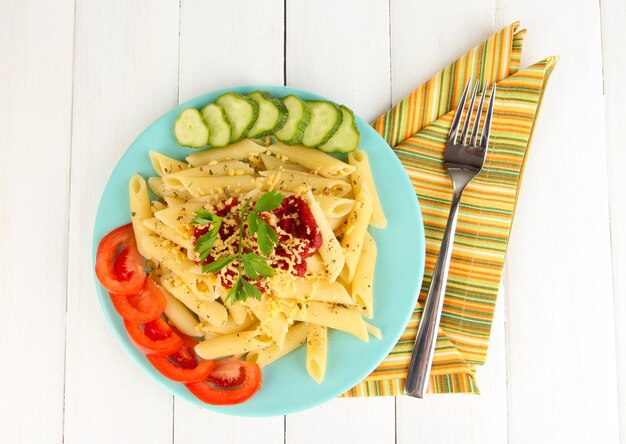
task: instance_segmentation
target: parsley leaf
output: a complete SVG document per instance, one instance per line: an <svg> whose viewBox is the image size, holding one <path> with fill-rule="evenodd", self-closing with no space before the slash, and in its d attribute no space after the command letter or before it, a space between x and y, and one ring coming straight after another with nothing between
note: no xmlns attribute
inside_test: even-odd
<svg viewBox="0 0 626 444"><path fill-rule="evenodd" d="M201 236L196 240L196 244L194 250L198 252L200 256L200 262L206 260L214 243L217 238L222 222L222 218L216 215L216 220L212 222L213 226L209 231Z"/></svg>
<svg viewBox="0 0 626 444"><path fill-rule="evenodd" d="M258 300L261 300L262 295L261 294L260 290L254 285L244 279L240 279L242 283L242 287L246 298L249 297L253 297Z"/></svg>
<svg viewBox="0 0 626 444"><path fill-rule="evenodd" d="M226 298L229 302L233 304L239 301L245 301L249 297L253 297L256 299L261 300L261 293L259 289L255 286L246 280L241 277L239 277L227 295Z"/></svg>
<svg viewBox="0 0 626 444"><path fill-rule="evenodd" d="M258 232L258 220L261 219L258 215L257 213L252 212L248 214L247 219L249 229L252 235L253 235Z"/></svg>
<svg viewBox="0 0 626 444"><path fill-rule="evenodd" d="M275 245L278 241L278 237L276 232L273 227L266 223L263 219L259 218L258 222L257 241L260 250L264 255L268 255L272 252Z"/></svg>
<svg viewBox="0 0 626 444"><path fill-rule="evenodd" d="M243 262L245 274L247 277L254 281L259 279L259 276L264 277L269 277L274 276L275 270L267 264L268 258L260 256L254 253L246 253L241 258Z"/></svg>
<svg viewBox="0 0 626 444"><path fill-rule="evenodd" d="M222 218L202 208L195 211L195 217L191 220L191 225L208 225L219 220L221 221Z"/></svg>
<svg viewBox="0 0 626 444"><path fill-rule="evenodd" d="M230 264L238 256L232 255L222 258L218 259L211 263L203 266L202 271L204 273L215 273Z"/></svg>
<svg viewBox="0 0 626 444"><path fill-rule="evenodd" d="M283 194L272 191L269 191L264 194L258 199L253 208L252 212L264 212L271 211L277 208L285 197Z"/></svg>

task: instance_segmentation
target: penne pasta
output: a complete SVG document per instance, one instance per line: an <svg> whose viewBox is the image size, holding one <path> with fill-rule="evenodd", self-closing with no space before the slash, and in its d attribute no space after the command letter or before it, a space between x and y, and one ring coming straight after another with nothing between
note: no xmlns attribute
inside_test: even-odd
<svg viewBox="0 0 626 444"><path fill-rule="evenodd" d="M258 320L252 317L253 316L248 316L241 324L237 324L231 316L229 316L225 324L221 326L215 326L208 323L204 323L200 326L200 330L206 335L207 333L211 333L215 335L219 335L249 330L258 325Z"/></svg>
<svg viewBox="0 0 626 444"><path fill-rule="evenodd" d="M344 230L346 223L347 219L347 215L345 216L333 218L328 218L328 223L332 231L336 234L340 233L342 234Z"/></svg>
<svg viewBox="0 0 626 444"><path fill-rule="evenodd" d="M280 306L271 297L264 296L261 302L253 298L249 298L244 302L247 306L259 320L262 331L274 340L279 349L283 349L286 334L288 330L288 323L286 317L280 310Z"/></svg>
<svg viewBox="0 0 626 444"><path fill-rule="evenodd" d="M314 197L327 219L328 218L339 218L348 215L355 205L354 199L350 199L329 195L319 195Z"/></svg>
<svg viewBox="0 0 626 444"><path fill-rule="evenodd" d="M294 162L324 177L336 179L346 177L355 171L355 167L331 156L315 148L309 148L302 145L297 145L289 146L278 142L267 147L271 152L282 160Z"/></svg>
<svg viewBox="0 0 626 444"><path fill-rule="evenodd" d="M166 204L166 207L174 207L182 205L185 203L185 200L179 198L175 198L170 196L164 196L163 198Z"/></svg>
<svg viewBox="0 0 626 444"><path fill-rule="evenodd" d="M266 170L281 170L279 169L287 170L291 170L305 172L309 172L306 168L296 163L286 162L283 161L274 156L265 153L261 153L260 157L264 165Z"/></svg>
<svg viewBox="0 0 626 444"><path fill-rule="evenodd" d="M203 300L193 293L189 287L181 283L177 283L176 279L171 276L164 276L161 280L162 286L187 307L205 321L215 326L224 326L228 319L228 313L225 307L216 301L209 301Z"/></svg>
<svg viewBox="0 0 626 444"><path fill-rule="evenodd" d="M227 302L225 297L221 297L224 304L227 308L231 317L232 317L236 324L242 324L248 317L248 311L246 307L241 302L237 302L234 304Z"/></svg>
<svg viewBox="0 0 626 444"><path fill-rule="evenodd" d="M187 335L192 336L202 336L196 328L199 322L195 315L181 302L162 286L161 285L161 290L167 300L167 305L164 312L168 319L178 330Z"/></svg>
<svg viewBox="0 0 626 444"><path fill-rule="evenodd" d="M263 178L260 182L262 189L267 190L278 191L282 190L296 192L308 189L314 194L329 193L339 196L344 196L351 192L351 186L347 183L338 179L331 179L316 175L297 171L279 170L260 171L259 173Z"/></svg>
<svg viewBox="0 0 626 444"><path fill-rule="evenodd" d="M371 196L372 204L371 225L378 228L385 228L388 224L379 198L376 190L369 162L368 157L365 151L359 149L349 154L348 158L351 165L355 166L355 171L351 174L351 178L354 188L354 194L357 195L360 193L364 183L367 184L368 190Z"/></svg>
<svg viewBox="0 0 626 444"><path fill-rule="evenodd" d="M286 334L284 345L281 349L275 344L260 350L248 353L246 360L257 363L261 367L265 367L295 350L305 343L307 336L308 324L303 323L299 323L292 326Z"/></svg>
<svg viewBox="0 0 626 444"><path fill-rule="evenodd" d="M281 301L284 310L292 318L297 321L306 322L313 324L317 324L343 331L352 335L366 342L370 341L365 323L358 312L341 306L337 304L313 301L302 303L295 303L291 301Z"/></svg>
<svg viewBox="0 0 626 444"><path fill-rule="evenodd" d="M326 370L327 356L327 327L316 324L309 324L309 327L307 335L307 342L306 367L309 374L317 383L321 383L324 379Z"/></svg>
<svg viewBox="0 0 626 444"><path fill-rule="evenodd" d="M150 177L148 180L148 185L153 193L159 197L163 198L166 197L173 197L178 199L182 199L186 200L192 197L190 193L185 190L175 190L166 188L161 177Z"/></svg>
<svg viewBox="0 0 626 444"><path fill-rule="evenodd" d="M160 153L151 150L149 153L149 157L153 167L157 174L162 177L180 171L187 169L189 166L187 163L177 160Z"/></svg>
<svg viewBox="0 0 626 444"><path fill-rule="evenodd" d="M364 186L360 193L358 194L356 203L346 222L345 230L343 233L341 245L344 251L345 257L345 263L342 275L344 282L352 282L360 256L372 210L372 204L367 191L367 186Z"/></svg>
<svg viewBox="0 0 626 444"><path fill-rule="evenodd" d="M326 271L330 282L334 282L342 271L345 263L345 258L343 250L339 242L335 236L332 229L318 203L309 191L307 198L311 211L318 225L323 240L319 250L320 255L326 265Z"/></svg>
<svg viewBox="0 0 626 444"><path fill-rule="evenodd" d="M163 177L164 186L175 189L185 187L184 183L192 178L211 176L237 176L253 174L254 170L244 163L237 160L231 160L196 167L183 170Z"/></svg>
<svg viewBox="0 0 626 444"><path fill-rule="evenodd" d="M251 156L267 151L267 148L256 143L249 139L243 139L226 147L218 148L211 148L191 154L186 159L189 164L193 166L197 166L209 164L211 161L219 162L227 160L242 160L247 159Z"/></svg>
<svg viewBox="0 0 626 444"><path fill-rule="evenodd" d="M351 290L352 299L355 302L360 313L364 316L371 319L374 315L373 290L374 272L376 263L377 247L373 238L370 234L366 232L362 251L357 265L352 283Z"/></svg>
<svg viewBox="0 0 626 444"><path fill-rule="evenodd" d="M149 231L143 224L144 221L152 217L152 212L146 182L140 175L134 174L131 178L128 185L129 193L129 202L132 224L137 247L140 253L145 256L145 244Z"/></svg>
<svg viewBox="0 0 626 444"><path fill-rule="evenodd" d="M246 353L268 347L272 344L271 339L265 336L261 336L260 331L254 330L225 334L211 339L207 339L195 346L195 351L202 359L213 359Z"/></svg>
<svg viewBox="0 0 626 444"><path fill-rule="evenodd" d="M365 321L364 322L368 333L378 339L382 339L382 334L380 329L369 323Z"/></svg>
<svg viewBox="0 0 626 444"><path fill-rule="evenodd" d="M199 201L191 202L191 201L182 205L174 207L169 207L154 213L154 216L164 224L171 228L175 229L188 227L191 221L194 217L194 212L199 209L202 208L205 202Z"/></svg>
<svg viewBox="0 0 626 444"><path fill-rule="evenodd" d="M310 300L314 301L329 302L347 305L356 305L344 286L337 282L331 282L318 279L300 279L298 280L293 280L287 283L281 282L276 282L272 283L271 290L274 295L280 298L287 299L298 299L304 301Z"/></svg>
<svg viewBox="0 0 626 444"><path fill-rule="evenodd" d="M251 175L243 175L239 176L214 176L192 177L180 177L176 179L182 183L181 187L175 186L171 186L171 190L185 190L191 195L195 197L210 195L214 194L223 195L232 193L237 194L255 189L257 187L255 177Z"/></svg>
<svg viewBox="0 0 626 444"><path fill-rule="evenodd" d="M186 231L179 228L173 228L165 224L155 217L143 221L143 225L152 232L168 240L193 253L194 248L192 236ZM190 257L192 260L194 256Z"/></svg>

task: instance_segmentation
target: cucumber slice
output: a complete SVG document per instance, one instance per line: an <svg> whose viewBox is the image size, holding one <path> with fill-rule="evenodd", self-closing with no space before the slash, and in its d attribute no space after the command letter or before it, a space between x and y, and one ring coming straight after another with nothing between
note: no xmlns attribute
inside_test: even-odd
<svg viewBox="0 0 626 444"><path fill-rule="evenodd" d="M209 129L209 144L214 147L222 147L229 144L231 133L231 125L223 108L216 104L207 104L201 111L201 115L206 125Z"/></svg>
<svg viewBox="0 0 626 444"><path fill-rule="evenodd" d="M230 143L240 140L246 136L248 131L254 124L257 118L259 108L257 102L250 98L237 93L232 92L221 95L216 101L224 110L231 125Z"/></svg>
<svg viewBox="0 0 626 444"><path fill-rule="evenodd" d="M247 95L257 102L259 107L259 114L254 124L248 132L247 137L252 138L258 138L272 133L280 129L284 126L287 119L288 113L286 106L278 99L274 97L269 93L265 91L256 91Z"/></svg>
<svg viewBox="0 0 626 444"><path fill-rule="evenodd" d="M194 148L199 148L207 145L209 137L209 130L203 121L199 111L196 109L188 108L190 109L184 109L179 115L174 124L174 134L176 139L181 145Z"/></svg>
<svg viewBox="0 0 626 444"><path fill-rule="evenodd" d="M341 125L335 134L324 144L318 147L319 150L329 153L335 152L346 153L356 150L358 147L360 139L360 133L354 119L353 111L341 104L340 108L343 115L343 120Z"/></svg>
<svg viewBox="0 0 626 444"><path fill-rule="evenodd" d="M306 103L294 95L290 95L283 98L282 100L288 111L288 115L287 120L283 128L275 132L275 135L277 139L286 144L291 145L299 144L302 140L305 129L310 122L311 112Z"/></svg>
<svg viewBox="0 0 626 444"><path fill-rule="evenodd" d="M305 129L302 141L302 144L308 147L317 147L327 142L335 133L341 125L343 118L343 114L337 105L331 102L323 101L307 101L306 103L311 111L311 117L309 125Z"/></svg>

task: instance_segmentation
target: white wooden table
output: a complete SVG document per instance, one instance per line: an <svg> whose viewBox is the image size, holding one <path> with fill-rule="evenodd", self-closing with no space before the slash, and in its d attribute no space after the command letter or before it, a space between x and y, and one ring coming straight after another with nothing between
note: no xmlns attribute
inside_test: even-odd
<svg viewBox="0 0 626 444"><path fill-rule="evenodd" d="M621 0L492 0L471 2L449 0L253 1L150 0L121 1L71 0L0 0L0 347L0 442L5 443L344 443L618 443L621 405L621 443L626 443L626 203L626 150L625 36L626 4ZM347 104L363 117L372 120L457 56L518 18L529 31L524 47L523 67L553 53L562 56L548 88L527 166L497 309L488 363L477 373L482 396L433 396L423 400L400 398L340 399L303 413L267 419L239 419L203 411L173 397L144 376L125 355L110 332L96 300L91 263L91 236L97 203L105 183L119 157L140 131L167 110L200 93L235 84L285 84L312 90Z"/></svg>

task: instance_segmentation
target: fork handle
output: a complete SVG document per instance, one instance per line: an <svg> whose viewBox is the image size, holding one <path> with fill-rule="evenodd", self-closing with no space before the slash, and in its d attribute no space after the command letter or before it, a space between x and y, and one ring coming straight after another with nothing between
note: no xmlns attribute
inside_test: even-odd
<svg viewBox="0 0 626 444"><path fill-rule="evenodd" d="M459 204L463 188L454 191L450 212L433 275L416 338L405 383L405 394L422 399L428 386L430 374L445 294L452 250L458 217Z"/></svg>

